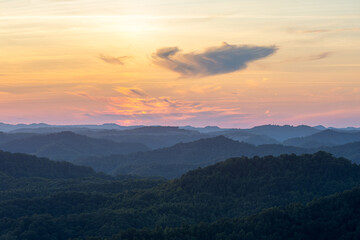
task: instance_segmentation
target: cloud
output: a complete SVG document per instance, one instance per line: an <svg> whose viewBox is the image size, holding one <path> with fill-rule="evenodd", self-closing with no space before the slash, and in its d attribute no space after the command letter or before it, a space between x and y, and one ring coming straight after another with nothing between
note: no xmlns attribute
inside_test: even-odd
<svg viewBox="0 0 360 240"><path fill-rule="evenodd" d="M186 97L179 98L171 95L153 95L152 93L140 88L136 85L130 86L115 86L111 84L105 86L109 89L101 92L101 87L89 88L79 87L68 93L76 98L71 98L71 102L78 102L86 105L79 107L73 106L74 116L87 121L93 121L106 122L110 121L125 125L151 125L155 124L168 125L186 125L191 124L200 125L210 125L217 122L225 124L233 125L249 121L254 114L245 112L240 107L214 106L210 103L195 100L191 100Z"/></svg>
<svg viewBox="0 0 360 240"><path fill-rule="evenodd" d="M295 62L299 62L314 61L324 59L329 57L334 53L330 52L324 52L320 53L313 55L295 57L290 59L287 59L281 62L290 63Z"/></svg>
<svg viewBox="0 0 360 240"><path fill-rule="evenodd" d="M321 29L303 29L293 28L289 28L288 27L287 32L291 33L302 34L314 34L331 33L348 32L356 32L360 31L360 28L339 28L329 29L325 28Z"/></svg>
<svg viewBox="0 0 360 240"><path fill-rule="evenodd" d="M323 59L328 57L333 53L329 52L325 52L315 55L309 57L308 60L312 61L317 60Z"/></svg>
<svg viewBox="0 0 360 240"><path fill-rule="evenodd" d="M360 28L342 28L338 29L321 29L305 30L301 32L303 33L324 33L341 32L356 32L360 30Z"/></svg>
<svg viewBox="0 0 360 240"><path fill-rule="evenodd" d="M120 87L116 87L114 90L120 93L125 96L140 97L147 97L147 95L142 89L138 88L134 88Z"/></svg>
<svg viewBox="0 0 360 240"><path fill-rule="evenodd" d="M107 55L101 54L97 57L107 63L117 65L124 65L124 60L130 57L128 56L114 57Z"/></svg>
<svg viewBox="0 0 360 240"><path fill-rule="evenodd" d="M224 42L221 46L209 48L200 53L193 52L189 53L181 53L181 50L177 47L170 47L158 49L155 53L152 54L153 62L156 64L178 73L179 73L184 77L202 77L233 72L247 68L247 63L264 58L271 55L276 52L278 48L275 46L269 46L265 47L261 46L235 45L231 45Z"/></svg>

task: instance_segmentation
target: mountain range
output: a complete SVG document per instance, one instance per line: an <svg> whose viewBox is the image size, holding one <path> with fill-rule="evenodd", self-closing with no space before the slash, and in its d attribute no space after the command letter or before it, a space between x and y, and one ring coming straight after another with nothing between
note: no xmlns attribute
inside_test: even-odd
<svg viewBox="0 0 360 240"><path fill-rule="evenodd" d="M113 155L105 157L94 157L78 159L73 163L86 166L89 166L99 171L115 175L118 174L129 174L145 176L160 176L168 178L180 177L184 173L190 170L209 165L226 159L232 157L247 156L251 157L256 155L260 156L271 155L277 156L282 154L291 153L303 153L312 151L295 147L279 145L265 145L255 146L250 144L232 140L223 136L203 139L188 143L180 143L171 147L154 150L146 152L141 152L125 155Z"/></svg>
<svg viewBox="0 0 360 240"><path fill-rule="evenodd" d="M329 152L338 157L345 157L355 162L360 162L360 151L358 145L360 141L360 131L349 130L349 131L330 129L321 130L305 126L279 126L265 125L246 130L236 129L222 129L215 127L207 127L206 133L197 131L189 126L185 129L178 127L165 127L159 126L139 127L123 130L79 128L74 128L76 133L68 131L43 134L36 128L30 129L34 132L21 133L21 132L0 133L0 149L5 151L26 153L61 161L63 160L94 168L96 171L114 175L123 174L146 176L159 176L167 178L176 178L190 170L216 163L230 157L249 156L247 157L271 155L313 153L321 150ZM279 140L293 136L299 136L294 138L290 138L282 142ZM45 128L49 131L53 128Z"/></svg>
<svg viewBox="0 0 360 240"><path fill-rule="evenodd" d="M11 179L17 184L0 186L0 239L129 239L229 239L242 236L246 239L287 239L307 237L311 239L328 239L331 233L340 238L349 234L355 234L360 213L357 209L359 201L359 192L356 188L360 183L360 167L343 158L335 158L323 151L314 154L270 156L249 158L245 157L229 159L204 168L191 171L177 179L168 181L153 179L127 178L120 180L104 175L97 175L90 171L76 178L66 178L88 169L69 164L65 178L56 173L64 171L64 166L54 161L49 166L48 160L42 160L32 156L7 153L0 153L0 164L5 165L16 159L18 167L13 170ZM26 176L22 175L29 158L39 162L35 167L53 169L47 176L35 170L31 175ZM7 177L9 172L4 168L0 168L0 177ZM324 197L339 192L336 196ZM340 193L352 189L350 192Z"/></svg>
<svg viewBox="0 0 360 240"><path fill-rule="evenodd" d="M304 137L298 137L289 139L283 142L283 144L288 145L301 147L310 148L329 146L334 146L341 145L353 142L357 142L360 141L360 131L350 131L330 130L326 130Z"/></svg>
<svg viewBox="0 0 360 240"><path fill-rule="evenodd" d="M72 161L78 158L86 156L102 156L114 154L126 154L134 152L150 150L146 146L140 143L124 142L120 143L105 139L98 139L76 134L72 132L62 132L58 133L54 133L50 134L29 136L25 134L15 134L14 140L10 140L9 134L5 137L10 141L0 144L0 149L5 151L26 153L35 155L41 157L47 157L56 160L61 160ZM20 136L27 136L24 138L20 138Z"/></svg>

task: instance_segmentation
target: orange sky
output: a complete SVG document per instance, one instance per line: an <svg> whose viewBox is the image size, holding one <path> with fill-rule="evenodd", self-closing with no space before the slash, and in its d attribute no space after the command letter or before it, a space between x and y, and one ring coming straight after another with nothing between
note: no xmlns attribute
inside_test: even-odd
<svg viewBox="0 0 360 240"><path fill-rule="evenodd" d="M247 127L262 124L300 124L334 126L360 126L360 2L354 0L286 1L282 0L228 1L201 1L157 0L151 1L75 0L0 0L0 122L17 123L45 122L55 124L76 124L113 122L126 125L138 124L155 125L193 125L197 126L216 125L227 127Z"/></svg>

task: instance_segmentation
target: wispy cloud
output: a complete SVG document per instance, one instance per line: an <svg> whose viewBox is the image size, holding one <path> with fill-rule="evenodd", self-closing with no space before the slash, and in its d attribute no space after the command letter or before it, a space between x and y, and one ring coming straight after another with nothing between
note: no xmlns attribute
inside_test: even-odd
<svg viewBox="0 0 360 240"><path fill-rule="evenodd" d="M85 119L95 119L101 121L114 121L120 124L130 125L143 124L160 124L185 125L191 123L199 125L209 124L213 122L239 122L249 118L250 115L237 108L230 108L215 106L210 106L205 103L195 101L183 100L169 96L154 96L137 87L126 87L122 86L113 88L114 91L111 96L97 96L84 92L74 92L69 94L82 98L91 100L99 103L99 108L88 111L90 109L78 110L78 113Z"/></svg>
<svg viewBox="0 0 360 240"><path fill-rule="evenodd" d="M281 62L289 63L296 62L301 62L314 61L324 59L329 57L334 53L330 52L322 52L314 55L302 56L287 59Z"/></svg>
<svg viewBox="0 0 360 240"><path fill-rule="evenodd" d="M179 73L184 77L202 77L233 72L245 69L248 63L257 60L270 56L279 49L275 46L265 46L267 47L259 46L237 45L231 45L224 42L220 47L211 47L200 53L195 52L187 53L181 53L181 50L177 47L170 47L158 49L152 56L154 63L173 71Z"/></svg>
<svg viewBox="0 0 360 240"><path fill-rule="evenodd" d="M129 56L125 56L115 57L107 55L101 54L98 57L98 58L107 63L117 65L124 65L124 63L125 59L129 58Z"/></svg>
<svg viewBox="0 0 360 240"><path fill-rule="evenodd" d="M147 97L147 95L142 89L138 88L130 88L122 87L118 87L114 90L120 93L125 96L142 97Z"/></svg>
<svg viewBox="0 0 360 240"><path fill-rule="evenodd" d="M304 30L298 29L290 28L289 27L288 32L292 33L309 34L314 34L329 33L346 32L356 32L360 31L360 28L338 28L330 29L332 28L314 29L310 29Z"/></svg>
<svg viewBox="0 0 360 240"><path fill-rule="evenodd" d="M331 56L332 53L330 52L325 52L321 53L318 53L320 54L310 56L310 57L307 59L311 61L318 60L322 59L327 58L330 56Z"/></svg>

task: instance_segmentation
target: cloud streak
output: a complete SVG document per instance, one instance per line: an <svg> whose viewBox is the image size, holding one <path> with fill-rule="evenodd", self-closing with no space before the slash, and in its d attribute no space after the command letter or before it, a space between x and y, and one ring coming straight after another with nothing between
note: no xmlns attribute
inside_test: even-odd
<svg viewBox="0 0 360 240"><path fill-rule="evenodd" d="M142 89L138 88L132 88L122 87L118 87L114 90L120 93L125 96L134 97L132 96L143 97L147 97L147 95Z"/></svg>
<svg viewBox="0 0 360 240"><path fill-rule="evenodd" d="M338 29L320 29L306 30L300 32L302 33L325 33L342 32L355 32L360 31L360 28L342 28Z"/></svg>
<svg viewBox="0 0 360 240"><path fill-rule="evenodd" d="M316 55L314 55L309 57L308 60L312 61L319 60L326 58L327 58L333 53L329 52L322 52L324 53L320 53Z"/></svg>
<svg viewBox="0 0 360 240"><path fill-rule="evenodd" d="M234 72L245 69L248 63L254 61L267 57L275 53L279 49L275 46L265 46L267 47L259 46L237 45L231 45L224 42L221 46L208 48L204 51L200 53L195 52L187 53L181 53L181 50L177 47L170 47L158 49L156 52L152 54L153 62L158 65L178 73L183 77L203 77Z"/></svg>
<svg viewBox="0 0 360 240"><path fill-rule="evenodd" d="M101 54L97 57L100 59L105 62L109 64L118 65L124 65L124 60L128 58L128 56L114 57L107 55Z"/></svg>

